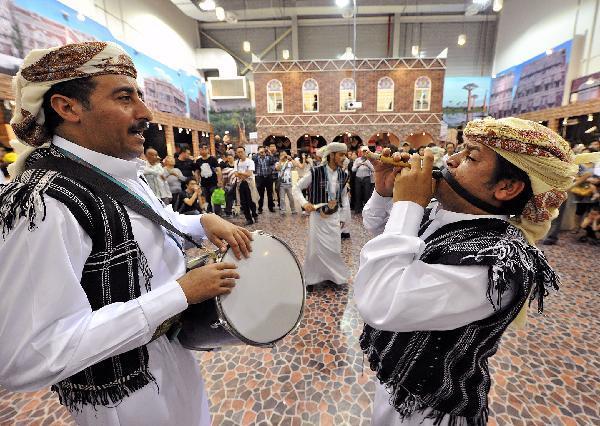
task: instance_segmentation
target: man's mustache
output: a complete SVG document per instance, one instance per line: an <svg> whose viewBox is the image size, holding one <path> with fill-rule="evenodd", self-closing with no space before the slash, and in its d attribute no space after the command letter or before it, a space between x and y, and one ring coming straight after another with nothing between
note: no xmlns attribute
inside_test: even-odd
<svg viewBox="0 0 600 426"><path fill-rule="evenodd" d="M131 132L138 132L148 130L150 125L149 121L145 120L141 120L134 125L129 128L130 133Z"/></svg>

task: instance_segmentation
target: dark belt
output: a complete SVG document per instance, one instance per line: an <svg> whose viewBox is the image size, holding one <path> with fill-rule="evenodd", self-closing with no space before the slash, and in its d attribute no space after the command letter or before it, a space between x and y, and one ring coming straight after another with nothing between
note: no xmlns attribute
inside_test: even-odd
<svg viewBox="0 0 600 426"><path fill-rule="evenodd" d="M167 335L170 341L174 340L181 329L182 325L182 314L184 313L180 313L166 320L157 327L152 337L150 342L154 341L163 335Z"/></svg>

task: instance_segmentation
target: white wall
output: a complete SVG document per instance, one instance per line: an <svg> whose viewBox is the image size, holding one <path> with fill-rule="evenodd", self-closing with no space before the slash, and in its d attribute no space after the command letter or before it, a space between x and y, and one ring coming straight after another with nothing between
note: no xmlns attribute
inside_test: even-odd
<svg viewBox="0 0 600 426"><path fill-rule="evenodd" d="M504 0L504 9L500 12L493 72L497 73L542 53L547 49L565 42L571 39L576 35L584 35L585 39L580 57L573 57L577 77L600 71L600 21L599 0ZM594 24L594 15L597 19Z"/></svg>
<svg viewBox="0 0 600 426"><path fill-rule="evenodd" d="M195 50L199 45L196 21L188 17L169 1L163 0L60 0L61 2L91 18L108 28L115 38L148 56L175 69L183 69L194 75L198 75L195 65Z"/></svg>

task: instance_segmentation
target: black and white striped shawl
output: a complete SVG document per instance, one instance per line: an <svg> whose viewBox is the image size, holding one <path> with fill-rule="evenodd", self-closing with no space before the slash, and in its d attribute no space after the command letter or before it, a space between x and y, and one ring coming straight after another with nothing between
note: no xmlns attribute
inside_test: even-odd
<svg viewBox="0 0 600 426"><path fill-rule="evenodd" d="M543 299L551 288L558 289L559 279L541 252L527 243L520 231L504 220L484 218L457 222L443 226L426 239L426 247L420 258L424 263L454 265L480 265L489 267L487 296L495 311L492 316L453 330L439 331L394 332L378 330L366 324L359 342L379 380L391 393L390 401L403 419L419 411L439 423L446 417L451 425L486 425L488 415L488 394L491 384L487 361L497 350L502 335L527 301L537 300L539 313L543 311ZM503 303L502 296L510 286L515 295L509 303Z"/></svg>
<svg viewBox="0 0 600 426"><path fill-rule="evenodd" d="M0 187L0 225L3 237L10 232L20 217L29 221L29 230L34 231L39 221L43 221L46 215L45 196L51 197L66 205L82 227L92 240L92 251L85 263L80 283L94 311L112 303L130 301L140 296L140 271L144 279L146 290L150 291L151 271L141 250L134 238L128 213L122 204L102 192L55 172L35 168L35 161L50 155L64 157L54 146L38 149L27 159L26 170L12 182ZM102 361L52 386L59 396L61 403L73 411L85 404L98 405L117 403L133 392L156 380L148 369L148 352L146 346L142 346ZM52 242L48 242L50 250Z"/></svg>

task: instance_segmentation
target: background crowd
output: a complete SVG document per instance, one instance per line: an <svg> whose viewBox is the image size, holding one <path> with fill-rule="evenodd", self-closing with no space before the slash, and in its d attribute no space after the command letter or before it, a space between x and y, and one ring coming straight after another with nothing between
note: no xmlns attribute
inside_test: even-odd
<svg viewBox="0 0 600 426"><path fill-rule="evenodd" d="M176 152L161 159L155 149L148 148L143 159L146 163L144 177L157 196L166 204L172 205L173 210L186 214L212 212L227 218L243 214L247 225L255 224L265 208L273 212L297 214L302 208L292 195L292 186L321 161L318 150L313 152L293 152L287 147L278 147L274 144L259 147L258 152L248 157L243 145L234 150L230 144L223 153L211 156L209 144L201 144L198 158L193 158L191 151L186 145L176 147ZM548 245L557 244L560 230L570 230L579 242L598 245L600 240L600 164L588 163L580 166L579 176L569 192L569 200L561 206L559 217L553 221L551 231L542 243ZM350 175L349 183L350 207L355 214L359 215L374 189L373 166L363 153L376 148L356 144L350 146L344 167ZM443 167L448 157L463 149L463 143L443 143L413 148L408 142L397 147L391 144L387 146L393 151L422 154L426 146L433 150L437 169ZM7 166L16 160L18 154L0 145L0 183L8 181ZM600 141L593 141L587 145L579 144L573 147L574 153L597 152L600 148ZM349 234L344 232L341 238L348 238Z"/></svg>

